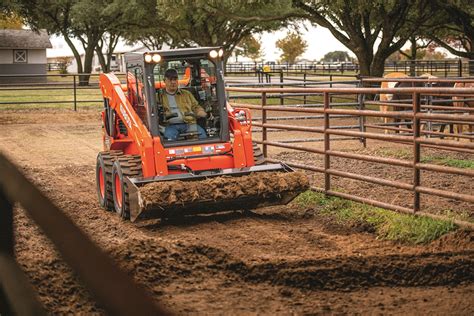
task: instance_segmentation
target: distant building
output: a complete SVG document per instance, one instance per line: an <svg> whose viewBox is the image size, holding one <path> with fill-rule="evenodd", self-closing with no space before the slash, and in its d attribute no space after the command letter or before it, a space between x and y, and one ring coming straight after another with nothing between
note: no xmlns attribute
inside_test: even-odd
<svg viewBox="0 0 474 316"><path fill-rule="evenodd" d="M36 32L29 30L0 29L0 75L13 75L26 74L41 75L47 73L47 67L46 48L53 48L48 35L45 31ZM39 77L34 80L30 78L19 78L0 78L1 81L15 82L22 81L46 81L46 77Z"/></svg>
<svg viewBox="0 0 474 316"><path fill-rule="evenodd" d="M126 68L124 54L130 52L146 52L150 50L142 45L126 46L125 46L115 50L111 57L110 70L112 72L125 72ZM98 56L95 52L92 61L92 73L98 73L102 72L102 71ZM77 60L73 59L67 68L68 73L77 73ZM80 54L83 65L85 56L83 52L82 54ZM162 49L168 49L168 45L164 44Z"/></svg>

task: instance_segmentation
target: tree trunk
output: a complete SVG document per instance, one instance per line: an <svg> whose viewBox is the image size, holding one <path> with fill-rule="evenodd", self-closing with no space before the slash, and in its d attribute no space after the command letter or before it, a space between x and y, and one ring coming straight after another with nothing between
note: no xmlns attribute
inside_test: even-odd
<svg viewBox="0 0 474 316"><path fill-rule="evenodd" d="M410 40L411 41L411 45L410 58L409 56L410 62L410 76L414 76L413 77L417 75L416 72L416 63L415 61L417 57L417 46L416 39L412 37Z"/></svg>
<svg viewBox="0 0 474 316"><path fill-rule="evenodd" d="M359 75L362 76L371 76L371 72L370 67L371 62L369 59L365 58L358 58L359 68Z"/></svg>
<svg viewBox="0 0 474 316"><path fill-rule="evenodd" d="M102 52L102 48L103 47L97 46L95 50L96 54L97 54L100 65L103 73L107 73L110 71L109 66L111 64L108 64Z"/></svg>
<svg viewBox="0 0 474 316"><path fill-rule="evenodd" d="M90 45L86 47L85 51L84 64L84 74L79 77L79 85L84 86L89 85L90 74L92 71L92 64L94 55L95 47L95 43L94 45Z"/></svg>
<svg viewBox="0 0 474 316"><path fill-rule="evenodd" d="M372 76L379 77L383 77L384 73L385 64L385 60L389 57L379 54L377 54L373 59L371 64L370 71Z"/></svg>
<svg viewBox="0 0 474 316"><path fill-rule="evenodd" d="M66 42L71 49L75 58L77 67L77 73L82 73L83 71L83 66L82 62L81 57L76 48L72 42L69 38L67 33L64 33L62 34Z"/></svg>
<svg viewBox="0 0 474 316"><path fill-rule="evenodd" d="M470 46L470 54L468 62L468 72L470 77L473 76L474 76L474 38L471 38L470 40L471 45Z"/></svg>

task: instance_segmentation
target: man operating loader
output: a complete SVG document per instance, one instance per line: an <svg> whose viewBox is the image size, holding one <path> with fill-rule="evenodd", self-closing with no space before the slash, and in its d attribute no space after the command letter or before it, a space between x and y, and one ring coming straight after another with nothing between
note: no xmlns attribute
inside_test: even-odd
<svg viewBox="0 0 474 316"><path fill-rule="evenodd" d="M165 92L163 95L163 105L165 121L165 127L164 136L167 141L176 141L181 133L189 133L196 132L199 139L205 139L207 136L205 130L195 122L197 118L206 118L206 113L194 97L191 92L178 88L178 73L176 69L171 68L166 70L164 75L165 81Z"/></svg>

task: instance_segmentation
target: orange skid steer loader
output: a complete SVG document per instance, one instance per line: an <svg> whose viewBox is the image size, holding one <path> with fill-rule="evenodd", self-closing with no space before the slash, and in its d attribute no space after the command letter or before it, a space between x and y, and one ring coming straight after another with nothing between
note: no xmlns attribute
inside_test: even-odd
<svg viewBox="0 0 474 316"><path fill-rule="evenodd" d="M122 217L133 221L144 218L250 209L277 204L286 204L301 192L308 188L308 179L301 173L295 172L283 164L264 164L263 157L258 147L252 143L250 112L246 109L233 109L227 104L223 73L222 48L195 48L124 54L127 71L127 84L122 84L114 74L100 74L100 86L104 100L104 109L102 113L104 150L98 154L96 169L97 192L100 205L107 210L114 210ZM181 113L170 107L169 92L166 87L165 72L171 69L178 77L179 88L172 97L177 99L185 97L198 112ZM177 122L182 128L175 127Z"/></svg>

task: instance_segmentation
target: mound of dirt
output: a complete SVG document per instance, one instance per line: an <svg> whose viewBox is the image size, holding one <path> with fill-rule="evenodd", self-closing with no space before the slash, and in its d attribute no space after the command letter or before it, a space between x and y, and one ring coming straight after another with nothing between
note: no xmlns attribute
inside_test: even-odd
<svg viewBox="0 0 474 316"><path fill-rule="evenodd" d="M298 172L285 173L265 172L261 172L239 177L226 176L211 178L200 181L176 181L156 182L148 184L139 189L144 203L145 209L163 209L169 207L189 204L192 203L207 202L232 201L237 199L248 198L266 200L280 197L286 194L299 193L309 189L309 182L304 173Z"/></svg>
<svg viewBox="0 0 474 316"><path fill-rule="evenodd" d="M474 251L474 232L467 230L457 230L449 234L445 235L434 241L430 245L430 249L433 251L451 251L455 250L460 251Z"/></svg>

